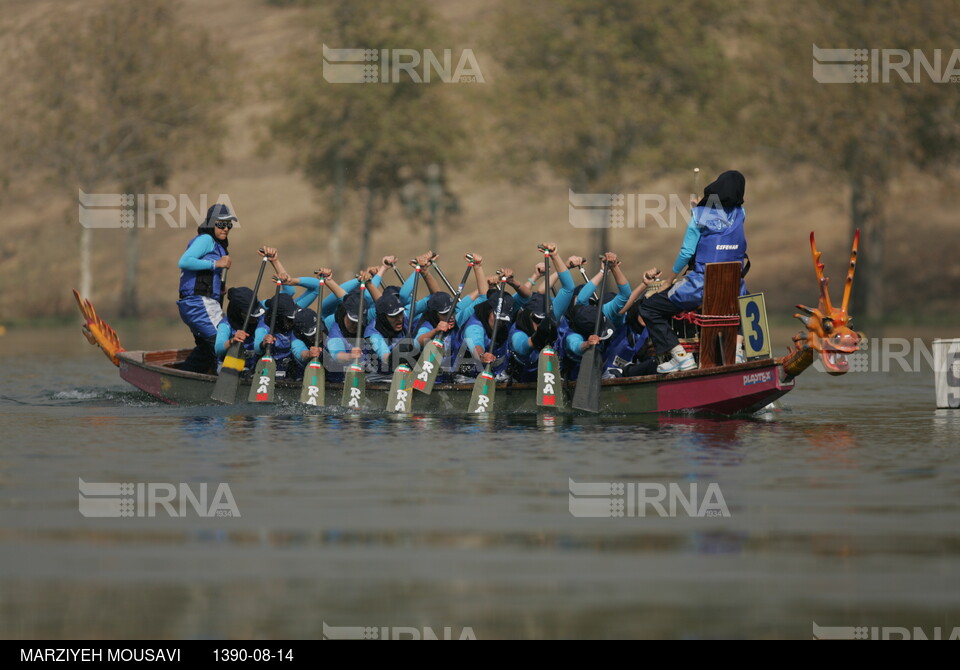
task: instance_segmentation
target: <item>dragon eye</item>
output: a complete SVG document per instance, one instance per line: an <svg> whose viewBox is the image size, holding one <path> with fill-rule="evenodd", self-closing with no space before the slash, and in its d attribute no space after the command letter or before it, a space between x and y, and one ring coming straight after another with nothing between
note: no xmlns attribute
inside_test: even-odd
<svg viewBox="0 0 960 670"><path fill-rule="evenodd" d="M823 328L825 333L831 333L834 327L832 319L827 318L822 321Z"/></svg>

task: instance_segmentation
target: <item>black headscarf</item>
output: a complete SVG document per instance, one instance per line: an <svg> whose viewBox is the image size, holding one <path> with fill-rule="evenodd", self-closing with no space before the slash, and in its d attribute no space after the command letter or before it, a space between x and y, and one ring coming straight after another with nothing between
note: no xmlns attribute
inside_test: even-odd
<svg viewBox="0 0 960 670"><path fill-rule="evenodd" d="M741 206L744 202L745 184L745 178L739 171L731 170L722 173L717 179L705 188L703 197L696 206L701 207L715 205L717 200L724 209L730 209Z"/></svg>

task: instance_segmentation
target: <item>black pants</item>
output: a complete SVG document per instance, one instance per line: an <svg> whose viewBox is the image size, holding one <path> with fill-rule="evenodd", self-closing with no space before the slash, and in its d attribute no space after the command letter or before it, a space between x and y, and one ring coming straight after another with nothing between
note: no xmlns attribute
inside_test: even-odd
<svg viewBox="0 0 960 670"><path fill-rule="evenodd" d="M645 323L649 334L658 355L667 353L679 344L679 339L673 330L672 323L672 316L684 311L669 299L665 293L657 293L645 299L640 306L639 312Z"/></svg>
<svg viewBox="0 0 960 670"><path fill-rule="evenodd" d="M196 348L190 353L185 361L176 366L179 370L208 374L212 374L216 372L216 367L217 359L215 351L216 337L205 338L195 335Z"/></svg>

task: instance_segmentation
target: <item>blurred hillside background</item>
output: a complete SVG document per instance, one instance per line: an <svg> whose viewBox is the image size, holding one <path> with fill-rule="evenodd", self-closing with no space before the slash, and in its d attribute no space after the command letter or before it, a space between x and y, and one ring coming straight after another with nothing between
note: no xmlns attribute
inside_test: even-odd
<svg viewBox="0 0 960 670"><path fill-rule="evenodd" d="M569 193L651 194L688 203L698 166L701 189L724 169L745 173L751 290L765 292L771 318L789 317L795 303L816 304L818 294L807 238L815 230L835 296L840 296L854 225L862 228L861 261L854 289L856 323L946 321L960 314L957 214L953 207L960 143L960 80L960 2L813 2L790 6L753 0L732 6L710 0L615 0L380 2L369 0L0 0L0 324L76 315L70 289L86 283L101 315L175 319L179 256L196 232L193 220L136 229L84 229L78 222L78 193L184 194L194 205L225 193L241 221L230 235L231 285L253 284L259 245L277 246L289 272L301 275L328 264L342 280L388 253L406 259L435 245L447 276L459 277L463 252L480 252L490 267L509 266L525 278L537 261L536 242L557 241L563 254L594 257L600 247L619 252L632 282L650 265L672 266L687 220L664 210L665 227L651 216L623 227L586 229L569 224ZM468 81L415 83L403 74L396 83L336 84L323 79L323 48L407 49L441 56L449 48L454 70L469 50ZM911 82L824 84L812 77L812 45L824 48L900 49L943 57L935 69L949 80L936 84L925 69Z"/></svg>

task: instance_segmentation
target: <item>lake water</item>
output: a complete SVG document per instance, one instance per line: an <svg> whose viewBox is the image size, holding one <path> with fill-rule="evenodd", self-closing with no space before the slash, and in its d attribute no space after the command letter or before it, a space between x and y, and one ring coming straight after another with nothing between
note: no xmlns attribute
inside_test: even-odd
<svg viewBox="0 0 960 670"><path fill-rule="evenodd" d="M918 371L854 372L837 379L811 369L775 411L750 419L716 420L686 417L642 421L608 417L551 420L539 417L362 418L283 407L170 407L122 383L113 367L71 328L6 347L0 402L0 628L4 638L317 639L339 627L409 628L499 638L812 638L814 627L919 627L931 637L938 626L946 638L960 621L960 411L935 410L932 372L924 365ZM84 482L169 483L196 491L226 483L239 516L202 516L188 503L182 518L157 507L156 517L94 518L80 515L77 486ZM673 516L647 504L643 516L577 517L581 496L571 502L571 482L621 484L634 491L677 490L712 504L703 517L680 505ZM616 489L605 497L635 505Z"/></svg>

